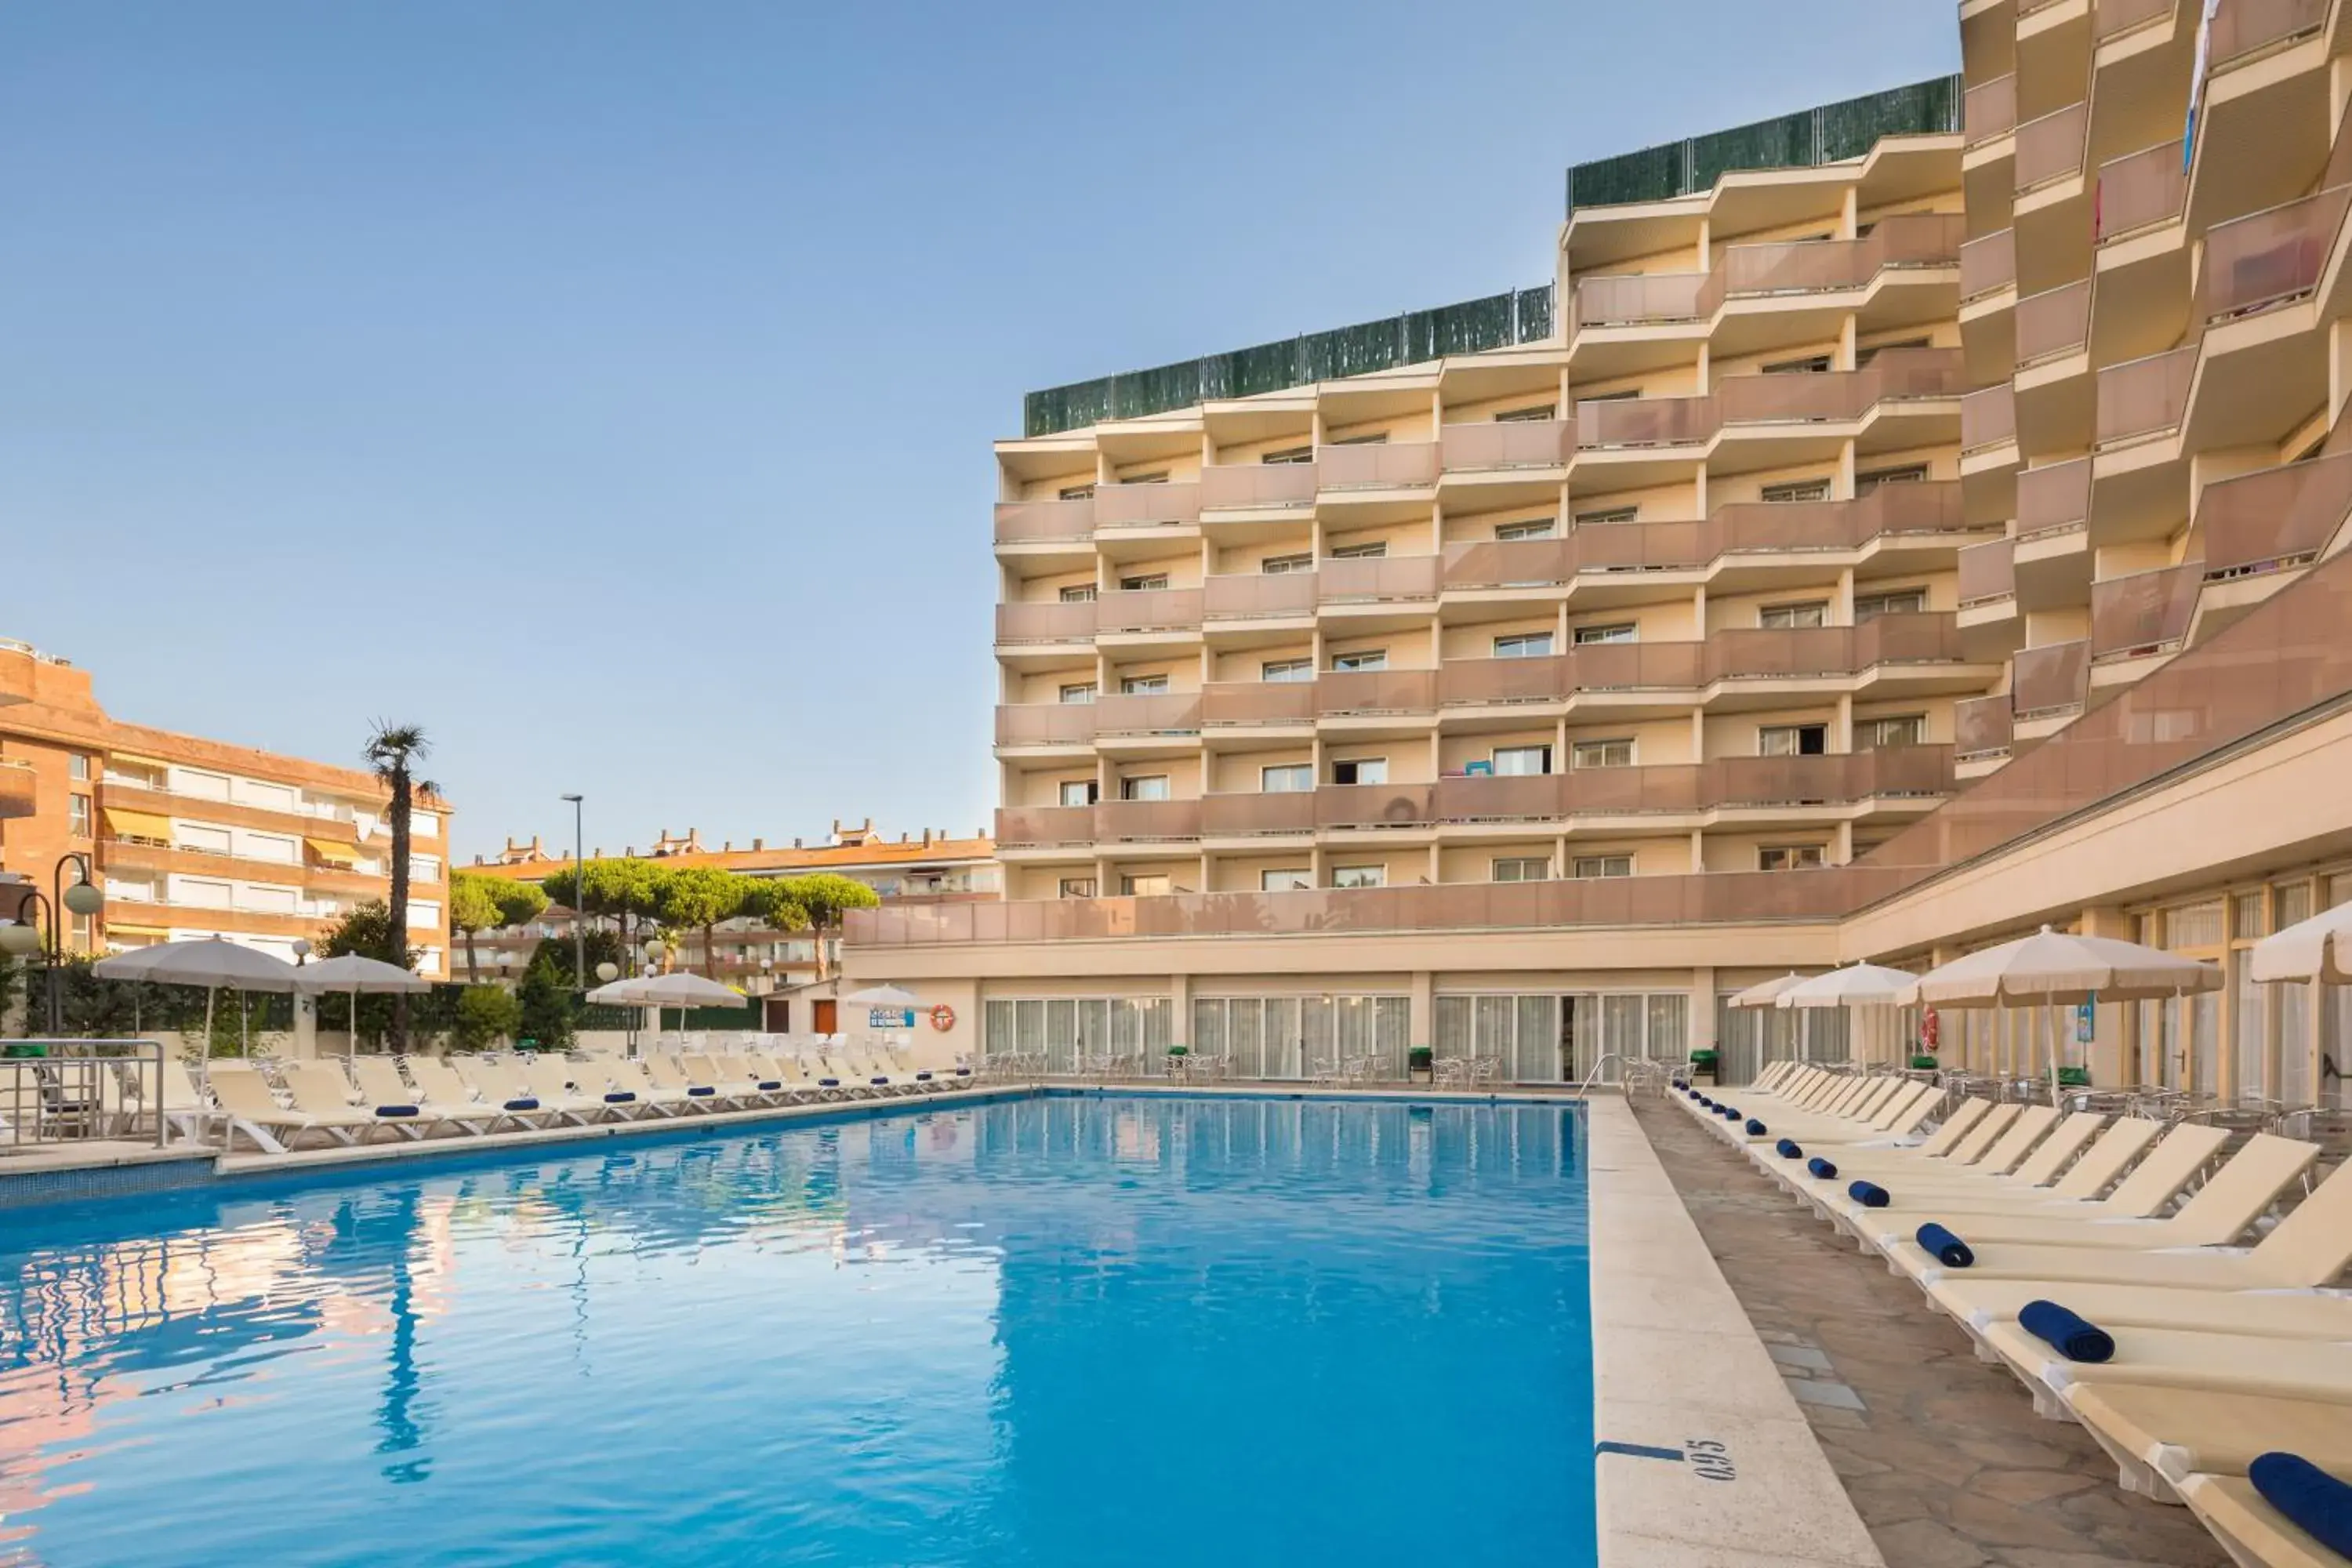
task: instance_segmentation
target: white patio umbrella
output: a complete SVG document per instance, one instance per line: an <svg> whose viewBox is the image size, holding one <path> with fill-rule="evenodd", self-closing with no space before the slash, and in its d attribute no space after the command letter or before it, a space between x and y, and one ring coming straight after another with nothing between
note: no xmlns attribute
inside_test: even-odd
<svg viewBox="0 0 2352 1568"><path fill-rule="evenodd" d="M2352 984L2352 902L2347 902L2284 928L2256 943L2251 952L2250 979L2258 983L2286 981L2344 984Z"/></svg>
<svg viewBox="0 0 2352 1568"><path fill-rule="evenodd" d="M1741 1009L1754 1009L1774 1007L1781 994L1803 982L1806 977L1792 971L1785 975L1765 981L1743 989L1729 999L1729 1006ZM1810 1060L1809 1023L1801 1023L1800 1057ZM1759 1052L1760 1059L1766 1049L1759 1025Z"/></svg>
<svg viewBox="0 0 2352 1568"><path fill-rule="evenodd" d="M432 983L408 970L380 960L355 954L345 954L299 966L296 972L296 990L315 995L331 992L346 993L351 996L352 1050L357 1051L359 1017L357 1005L360 994L420 994L431 991Z"/></svg>
<svg viewBox="0 0 2352 1568"><path fill-rule="evenodd" d="M1907 972L1859 962L1783 987L1772 1004L1780 1009L1849 1008L1864 1010L1863 1022L1887 1016L1883 1011L1908 1004L1918 977Z"/></svg>
<svg viewBox="0 0 2352 1568"><path fill-rule="evenodd" d="M651 1006L657 1010L673 1005L683 1011L695 1006L750 1007L752 999L733 988L692 973L684 972L667 974L633 977L615 981L586 993L587 1001L611 1005Z"/></svg>
<svg viewBox="0 0 2352 1568"><path fill-rule="evenodd" d="M919 1005L919 1000L913 993L893 984L866 987L842 997L845 1002L870 1009L886 1009L909 1011ZM887 1047L887 1029L881 1032ZM872 1031L871 1015L869 1011L867 1028Z"/></svg>
<svg viewBox="0 0 2352 1568"><path fill-rule="evenodd" d="M130 950L100 960L92 965L92 973L102 978L133 983L145 978L144 972L170 944L159 943L146 947ZM140 994L133 988L134 1033L142 1032Z"/></svg>
<svg viewBox="0 0 2352 1568"><path fill-rule="evenodd" d="M174 942L100 961L91 971L101 977L142 979L154 983L202 985L207 990L205 1033L209 1040L215 989L224 986L242 992L290 993L295 990L296 965L262 951L215 937L196 941ZM240 1050L249 1052L242 1010L240 1014Z"/></svg>

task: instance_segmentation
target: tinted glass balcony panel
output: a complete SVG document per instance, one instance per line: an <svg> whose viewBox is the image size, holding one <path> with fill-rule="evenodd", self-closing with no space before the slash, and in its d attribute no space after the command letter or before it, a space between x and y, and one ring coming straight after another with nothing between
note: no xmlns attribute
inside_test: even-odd
<svg viewBox="0 0 2352 1568"><path fill-rule="evenodd" d="M1168 692L1145 694L1108 694L1100 697L1091 705L1096 714L1094 731L1097 737L1118 736L1188 735L1197 733L1201 726L1202 700L1200 692Z"/></svg>
<svg viewBox="0 0 2352 1568"><path fill-rule="evenodd" d="M1202 621L1202 592L1199 587L1116 591L1101 594L1095 605L1097 633L1129 633L1197 629Z"/></svg>
<svg viewBox="0 0 2352 1568"><path fill-rule="evenodd" d="M2014 542L2006 538L1962 547L1957 553L1959 603L1963 607L2013 598L2015 594Z"/></svg>
<svg viewBox="0 0 2352 1568"><path fill-rule="evenodd" d="M2243 475L2206 486L2196 509L2208 579L2309 560L2326 545L2352 512L2352 452Z"/></svg>
<svg viewBox="0 0 2352 1568"><path fill-rule="evenodd" d="M1434 785L1425 784L1402 784L1322 785L1314 794L1317 824L1326 827L1414 826L1432 822Z"/></svg>
<svg viewBox="0 0 2352 1568"><path fill-rule="evenodd" d="M1321 674L1313 685L1319 715L1411 713L1425 713L1434 711L1437 672L1432 668L1369 671L1331 671Z"/></svg>
<svg viewBox="0 0 2352 1568"><path fill-rule="evenodd" d="M1569 654L1571 689L1688 689L1701 685L1706 663L1706 645L1696 640L1671 642L1590 644L1574 647Z"/></svg>
<svg viewBox="0 0 2352 1568"><path fill-rule="evenodd" d="M2003 444L2015 438L2014 393L2012 384L2005 382L1964 395L1961 399L1962 450L1974 451Z"/></svg>
<svg viewBox="0 0 2352 1568"><path fill-rule="evenodd" d="M1095 705L1090 703L1034 703L999 706L996 710L996 742L1000 746L1089 744L1095 734Z"/></svg>
<svg viewBox="0 0 2352 1568"><path fill-rule="evenodd" d="M1225 793L1210 795L1202 798L1202 829L1204 837L1230 837L1311 833L1316 825L1317 795L1312 790L1284 793Z"/></svg>
<svg viewBox="0 0 2352 1568"><path fill-rule="evenodd" d="M2045 716L2082 708L2087 697L2090 646L2087 640L2074 640L2022 649L2013 658L2011 705L2018 719Z"/></svg>
<svg viewBox="0 0 2352 1568"><path fill-rule="evenodd" d="M1856 531L1864 525L1866 501L1820 501L1816 502L1748 502L1729 504L1718 509L1710 521L1715 549L1723 552L1784 552L1846 549L1860 542Z"/></svg>
<svg viewBox="0 0 2352 1568"><path fill-rule="evenodd" d="M1978 84L1965 91L1963 113L1965 143L1971 146L2011 132L2016 128L2015 76L2008 75Z"/></svg>
<svg viewBox="0 0 2352 1568"><path fill-rule="evenodd" d="M1202 510L1266 510L1310 507L1318 483L1314 463L1245 464L1204 467L1200 483L1199 502Z"/></svg>
<svg viewBox="0 0 2352 1568"><path fill-rule="evenodd" d="M1216 682L1203 688L1202 720L1209 726L1289 725L1311 722L1317 710L1317 682Z"/></svg>
<svg viewBox="0 0 2352 1568"><path fill-rule="evenodd" d="M1953 751L1961 760L2005 754L2011 749L2013 732L2011 697L2003 695L1959 700L1954 706L1956 744Z"/></svg>
<svg viewBox="0 0 2352 1568"><path fill-rule="evenodd" d="M1456 777L1441 779L1435 787L1434 808L1438 819L1448 822L1553 821L1563 816L1563 774L1502 777Z"/></svg>
<svg viewBox="0 0 2352 1568"><path fill-rule="evenodd" d="M2340 187L2215 226L2207 235L2202 287L2202 307L2208 322L2257 313L2305 297L2316 286L2352 197L2352 185Z"/></svg>
<svg viewBox="0 0 2352 1568"><path fill-rule="evenodd" d="M1442 705L1450 707L1552 702L1563 700L1569 692L1570 665L1568 658L1558 655L1534 658L1445 660L1440 670L1439 699Z"/></svg>
<svg viewBox="0 0 2352 1568"><path fill-rule="evenodd" d="M1703 396L1670 398L1638 398L1579 402L1576 410L1576 439L1580 449L1652 447L1697 443L1709 439L1717 426L1715 399Z"/></svg>
<svg viewBox="0 0 2352 1568"><path fill-rule="evenodd" d="M1850 503L1855 521L1848 531L1852 542L1858 544L1882 535L1919 535L1969 531L1960 483L1949 479L1885 484Z"/></svg>
<svg viewBox="0 0 2352 1568"><path fill-rule="evenodd" d="M1724 680L1807 677L1850 673L1854 669L1853 626L1822 626L1785 628L1734 628L1716 631L1706 639L1707 668L1710 679Z"/></svg>
<svg viewBox="0 0 2352 1568"><path fill-rule="evenodd" d="M2104 163L2099 171L2096 205L2098 239L2102 243L2179 218L2184 210L2187 182L2180 141L2177 139Z"/></svg>
<svg viewBox="0 0 2352 1568"><path fill-rule="evenodd" d="M1823 374L1743 374L1725 376L1717 384L1716 396L1721 423L1726 426L1768 423L1806 423L1851 419L1858 411L1855 399L1860 390L1853 372Z"/></svg>
<svg viewBox="0 0 2352 1568"><path fill-rule="evenodd" d="M1203 592L1203 616L1206 620L1311 616L1315 608L1318 577L1313 572L1277 573L1253 573L1213 575L1206 580Z"/></svg>
<svg viewBox="0 0 2352 1568"><path fill-rule="evenodd" d="M2017 128L2014 165L2016 192L2024 193L2083 173L2086 143L2087 103L2078 102Z"/></svg>
<svg viewBox="0 0 2352 1568"><path fill-rule="evenodd" d="M1853 628L1853 668L1857 670L1892 665L1955 662L1962 657L1956 616L1948 612L1904 612L1880 615Z"/></svg>
<svg viewBox="0 0 2352 1568"><path fill-rule="evenodd" d="M1200 483L1185 482L1108 484L1098 487L1093 499L1097 525L1104 529L1187 525L1198 522L1202 503Z"/></svg>
<svg viewBox="0 0 2352 1568"><path fill-rule="evenodd" d="M2102 42L2172 16L2178 0L2100 0L2095 10L2097 36Z"/></svg>
<svg viewBox="0 0 2352 1568"><path fill-rule="evenodd" d="M2031 468L2019 474L2017 483L2018 538L2023 540L2080 529L2087 524L2091 495L2092 466L2089 458L2082 458Z"/></svg>
<svg viewBox="0 0 2352 1568"><path fill-rule="evenodd" d="M1578 526L1570 537L1577 572L1605 573L1684 569L1704 565L1711 557L1711 524L1694 520Z"/></svg>
<svg viewBox="0 0 2352 1568"><path fill-rule="evenodd" d="M1332 444L1317 448L1318 488L1329 491L1428 487L1437 480L1440 449L1435 442Z"/></svg>
<svg viewBox="0 0 2352 1568"><path fill-rule="evenodd" d="M1924 347L1883 350L1864 368L1852 374L1854 384L1850 398L1848 416L1857 416L1879 403L1912 399L1959 398L1968 391L1965 355L1960 349Z"/></svg>
<svg viewBox="0 0 2352 1568"><path fill-rule="evenodd" d="M1553 539L1485 542L1448 546L1444 558L1443 583L1447 589L1465 589L1553 585L1568 581L1574 575L1576 556L1570 539Z"/></svg>
<svg viewBox="0 0 2352 1568"><path fill-rule="evenodd" d="M2004 229L1964 244L1960 248L1961 296L1964 300L1975 300L2015 285L2017 276L2014 229Z"/></svg>
<svg viewBox="0 0 2352 1568"><path fill-rule="evenodd" d="M994 510L994 540L1000 543L1013 543L1087 540L1093 532L1095 510L1092 498L1082 499L999 502Z"/></svg>
<svg viewBox="0 0 2352 1568"><path fill-rule="evenodd" d="M1559 467L1565 463L1576 446L1572 424L1558 419L1495 421L1445 425L1440 433L1444 468L1465 471Z"/></svg>
<svg viewBox="0 0 2352 1568"><path fill-rule="evenodd" d="M2015 354L2017 365L2026 366L2065 354L2081 352L2087 345L2092 287L2086 279L2019 300L2015 314Z"/></svg>
<svg viewBox="0 0 2352 1568"><path fill-rule="evenodd" d="M1572 296L1572 328L1647 324L1690 321L1699 316L1698 299L1709 275L1693 272L1589 277L1579 280Z"/></svg>
<svg viewBox="0 0 2352 1568"><path fill-rule="evenodd" d="M2097 581L2091 585L2091 650L2095 660L2131 658L2173 650L2185 639L2205 575L2202 561Z"/></svg>
<svg viewBox="0 0 2352 1568"><path fill-rule="evenodd" d="M1200 837L1202 818L1201 800L1107 801L1095 807L1097 841L1134 843L1187 841Z"/></svg>
<svg viewBox="0 0 2352 1568"><path fill-rule="evenodd" d="M2328 0L2232 0L2213 17L2210 51L2210 69L2217 70L2259 52L2318 30L2326 20Z"/></svg>
<svg viewBox="0 0 2352 1568"><path fill-rule="evenodd" d="M1317 598L1323 604L1424 600L1436 596L1442 577L1442 557L1430 555L1365 558L1328 558L1319 563L1316 574Z"/></svg>
<svg viewBox="0 0 2352 1568"><path fill-rule="evenodd" d="M1706 763L1702 784L1706 805L1720 807L1786 805L1843 802L1857 797L1849 777L1855 758L1849 755L1814 755L1727 757Z"/></svg>
<svg viewBox="0 0 2352 1568"><path fill-rule="evenodd" d="M1056 847L1092 844L1095 834L1095 807L1087 806L1038 806L999 809L996 813L995 839L1000 845L1014 847Z"/></svg>
<svg viewBox="0 0 2352 1568"><path fill-rule="evenodd" d="M1572 769L1564 778L1567 812L1572 816L1604 816L1695 812L1704 807L1703 766L1688 764Z"/></svg>
<svg viewBox="0 0 2352 1568"><path fill-rule="evenodd" d="M1853 752L1849 758L1846 786L1849 799L1932 796L1950 794L1955 787L1954 752L1950 745L1921 745L1882 748Z"/></svg>
<svg viewBox="0 0 2352 1568"><path fill-rule="evenodd" d="M2165 434L2177 430L2185 414L2197 358L2197 345L2193 344L2103 369L2098 374L2096 400L2096 441L2102 447Z"/></svg>
<svg viewBox="0 0 2352 1568"><path fill-rule="evenodd" d="M996 640L1001 643L1080 642L1092 639L1097 630L1097 604L1093 601L1074 602L1045 601L1001 604L997 607Z"/></svg>

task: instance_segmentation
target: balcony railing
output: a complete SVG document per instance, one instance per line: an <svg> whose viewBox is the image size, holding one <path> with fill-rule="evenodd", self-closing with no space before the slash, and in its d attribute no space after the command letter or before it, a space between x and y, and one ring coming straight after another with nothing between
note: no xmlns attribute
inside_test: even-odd
<svg viewBox="0 0 2352 1568"><path fill-rule="evenodd" d="M2062 463L2030 468L2017 475L2018 538L2019 542L2084 529L2088 522L2093 468L2089 458L2079 458Z"/></svg>
<svg viewBox="0 0 2352 1568"><path fill-rule="evenodd" d="M1546 468L1564 466L1575 447L1574 430L1569 421L1553 419L1477 422L1444 425L1441 429L1442 458L1444 470L1467 472L1522 468Z"/></svg>
<svg viewBox="0 0 2352 1568"><path fill-rule="evenodd" d="M2017 270L2014 229L2006 228L1962 244L1959 253L1961 299L1967 302L2016 285Z"/></svg>
<svg viewBox="0 0 2352 1568"><path fill-rule="evenodd" d="M1579 280L1570 298L1570 333L1592 327L1660 324L1698 320L1703 314L1698 300L1710 277L1708 272L1684 272L1588 276Z"/></svg>
<svg viewBox="0 0 2352 1568"><path fill-rule="evenodd" d="M1963 700L1954 704L1955 755L1960 762L2008 755L2013 745L2013 718L2010 695Z"/></svg>
<svg viewBox="0 0 2352 1568"><path fill-rule="evenodd" d="M1969 89L1964 96L1964 142L1970 147L2016 130L2016 84L2013 73L1986 81Z"/></svg>
<svg viewBox="0 0 2352 1568"><path fill-rule="evenodd" d="M1095 710L1092 703L1038 703L1000 705L996 710L996 744L1003 747L1091 744L1095 731Z"/></svg>
<svg viewBox="0 0 2352 1568"><path fill-rule="evenodd" d="M1047 847L1091 844L1096 839L1095 807L1084 805L1000 808L995 815L995 842L1007 847Z"/></svg>
<svg viewBox="0 0 2352 1568"><path fill-rule="evenodd" d="M2204 553L2205 577L2210 581L2296 565L2315 558L2352 514L2352 453L2346 453L2247 474L2206 486L2200 499L2195 518Z"/></svg>
<svg viewBox="0 0 2352 1568"><path fill-rule="evenodd" d="M1202 823L1202 802L1197 799L1105 802L1095 807L1095 835L1097 841L1112 843L1163 843L1199 839Z"/></svg>
<svg viewBox="0 0 2352 1568"><path fill-rule="evenodd" d="M1955 266L1965 237L1965 218L1959 214L1916 213L1893 216L1879 222L1869 235L1859 239L1785 241L1727 246L1696 299L1699 316L1710 319L1727 300L1842 291L1864 287L1887 268Z"/></svg>
<svg viewBox="0 0 2352 1568"><path fill-rule="evenodd" d="M2201 308L2209 323L2259 313L2302 299L2315 289L2352 198L2352 186L2341 186L2215 226L2206 237Z"/></svg>
<svg viewBox="0 0 2352 1568"><path fill-rule="evenodd" d="M1090 600L1071 602L1054 601L1002 603L996 608L996 641L1001 644L1081 642L1093 638L1097 629L1096 602Z"/></svg>
<svg viewBox="0 0 2352 1568"><path fill-rule="evenodd" d="M2097 241L2104 243L2179 218L2184 210L2187 181L2181 140L2175 140L2106 162L2099 169L2096 203Z"/></svg>
<svg viewBox="0 0 2352 1568"><path fill-rule="evenodd" d="M1205 580L1202 614L1205 621L1313 616L1317 599L1317 574L1311 572L1271 573L1216 574Z"/></svg>
<svg viewBox="0 0 2352 1568"><path fill-rule="evenodd" d="M1571 580L1576 571L1577 549L1571 537L1534 540L1478 542L1448 545L1444 558L1443 581L1447 590L1552 585Z"/></svg>
<svg viewBox="0 0 2352 1568"><path fill-rule="evenodd" d="M1426 488L1436 483L1439 468L1439 445L1435 442L1331 444L1317 448L1317 487L1323 491Z"/></svg>
<svg viewBox="0 0 2352 1568"><path fill-rule="evenodd" d="M2234 0L2213 16L2210 50L2210 68L2215 71L2303 36L2315 32L2326 23L2329 0Z"/></svg>
<svg viewBox="0 0 2352 1568"><path fill-rule="evenodd" d="M1976 452L2014 440L2016 432L2013 385L2006 381L1965 395L1961 400L1961 441L1963 452Z"/></svg>
<svg viewBox="0 0 2352 1568"><path fill-rule="evenodd" d="M2091 302L2091 286L2088 279L2026 297L2017 302L2015 318L2015 359L2021 368L2069 353L2079 353L2087 345Z"/></svg>
<svg viewBox="0 0 2352 1568"><path fill-rule="evenodd" d="M1326 672L1313 684L1318 715L1369 715L1428 713L1435 711L1436 669L1400 669L1396 670Z"/></svg>
<svg viewBox="0 0 2352 1568"><path fill-rule="evenodd" d="M1961 548L1957 553L1958 604L1964 608L2013 599L2015 595L2014 541L2004 538Z"/></svg>
<svg viewBox="0 0 2352 1568"><path fill-rule="evenodd" d="M1091 498L998 503L994 512L996 543L1056 542L1090 539L1095 524L1095 506Z"/></svg>
<svg viewBox="0 0 2352 1568"><path fill-rule="evenodd" d="M1111 484L1098 486L1094 496L1095 521L1100 529L1181 526L1197 524L1202 506L1202 486L1195 481Z"/></svg>
<svg viewBox="0 0 2352 1568"><path fill-rule="evenodd" d="M1570 655L1530 658L1446 660L1441 667L1438 691L1439 704L1447 707L1555 702L1563 700L1572 688Z"/></svg>
<svg viewBox="0 0 2352 1568"><path fill-rule="evenodd" d="M1116 591L1101 594L1095 605L1097 634L1145 633L1197 629L1202 624L1202 591L1197 587Z"/></svg>
<svg viewBox="0 0 2352 1568"><path fill-rule="evenodd" d="M1570 674L1574 690L1640 690L1690 689L1704 684L1706 666L1705 642L1692 640L1673 642L1585 644L1573 648L1570 655Z"/></svg>
<svg viewBox="0 0 2352 1568"><path fill-rule="evenodd" d="M2204 563L2200 561L2094 582L2091 590L2091 652L2094 662L2139 658L2177 649L2186 638L2204 578Z"/></svg>
<svg viewBox="0 0 2352 1568"><path fill-rule="evenodd" d="M2016 193L2022 195L2083 172L2086 147L2087 103L2079 101L2017 128L2014 169Z"/></svg>
<svg viewBox="0 0 2352 1568"><path fill-rule="evenodd" d="M1922 746L1828 755L1724 758L1702 763L1580 769L1559 774L1512 777L1450 777L1436 785L1435 816L1443 823L1558 821L1582 816L1615 816L1842 804L1875 798L1926 798L1951 793L1953 777L1950 747Z"/></svg>
<svg viewBox="0 0 2352 1568"><path fill-rule="evenodd" d="M1320 563L1316 576L1316 595L1321 604L1398 602L1433 599L1439 591L1442 574L1443 557L1431 555L1366 558L1330 558Z"/></svg>
<svg viewBox="0 0 2352 1568"><path fill-rule="evenodd" d="M2102 43L2139 27L2170 16L2175 11L2177 0L2099 0L2096 9L2095 23L2098 39Z"/></svg>
<svg viewBox="0 0 2352 1568"><path fill-rule="evenodd" d="M1961 657L1956 617L1947 611L1886 614L1858 626L1801 628L1744 628L1717 631L1706 640L1707 674L1715 680L1844 675L1889 665L1953 662Z"/></svg>
<svg viewBox="0 0 2352 1568"><path fill-rule="evenodd" d="M1213 683L1202 688L1202 721L1205 727L1295 725L1311 723L1317 712L1318 683L1302 681Z"/></svg>
<svg viewBox="0 0 2352 1568"><path fill-rule="evenodd" d="M1199 691L1104 695L1091 705L1095 713L1094 733L1097 737L1178 736L1198 734L1202 720L1202 698Z"/></svg>
<svg viewBox="0 0 2352 1568"><path fill-rule="evenodd" d="M1202 511L1290 509L1312 506L1318 488L1317 466L1311 463L1245 464L1212 466L1202 468L1198 501Z"/></svg>
<svg viewBox="0 0 2352 1568"><path fill-rule="evenodd" d="M2102 369L2097 376L2095 437L2098 447L2105 447L2158 437L2177 430L2185 416L2198 354L2197 344L2189 345Z"/></svg>
<svg viewBox="0 0 2352 1568"><path fill-rule="evenodd" d="M2012 669L2012 707L2015 719L2048 717L2081 710L2087 699L2090 644L2084 639L2024 648L2015 656Z"/></svg>
<svg viewBox="0 0 2352 1568"><path fill-rule="evenodd" d="M1727 426L1852 421L1889 402L1962 396L1966 373L1959 350L1932 349L1886 350L1862 370L1810 374L1748 374L1725 377L1712 394L1696 396L1587 401L1577 405L1577 433L1580 448L1638 447L1703 443Z"/></svg>
<svg viewBox="0 0 2352 1568"><path fill-rule="evenodd" d="M1213 837L1310 834L1315 829L1317 815L1317 795L1311 790L1291 792L1210 794L1202 798L1202 836Z"/></svg>
<svg viewBox="0 0 2352 1568"><path fill-rule="evenodd" d="M1580 450L1685 445L1706 441L1714 434L1718 425L1712 399L1703 396L1581 401L1576 406L1575 437Z"/></svg>
<svg viewBox="0 0 2352 1568"><path fill-rule="evenodd" d="M1433 820L1433 786L1431 783L1319 786L1315 792L1316 822L1318 827L1341 828L1414 827L1428 825Z"/></svg>

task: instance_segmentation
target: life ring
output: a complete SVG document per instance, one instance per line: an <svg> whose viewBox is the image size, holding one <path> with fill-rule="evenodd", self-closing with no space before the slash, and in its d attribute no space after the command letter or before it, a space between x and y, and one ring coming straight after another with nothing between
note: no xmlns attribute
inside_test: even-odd
<svg viewBox="0 0 2352 1568"><path fill-rule="evenodd" d="M929 1023L936 1031L947 1032L952 1029L956 1022L956 1015L952 1007L945 1004L940 1004L931 1008L928 1015Z"/></svg>

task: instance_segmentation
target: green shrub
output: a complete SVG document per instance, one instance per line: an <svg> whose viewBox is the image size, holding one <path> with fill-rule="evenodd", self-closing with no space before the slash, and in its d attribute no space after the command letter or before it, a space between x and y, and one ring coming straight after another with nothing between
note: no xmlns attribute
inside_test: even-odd
<svg viewBox="0 0 2352 1568"><path fill-rule="evenodd" d="M522 1028L524 1008L516 996L495 985L468 985L458 994L451 1030L458 1049L475 1051L518 1036Z"/></svg>

